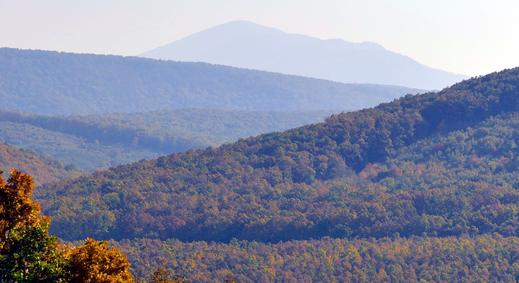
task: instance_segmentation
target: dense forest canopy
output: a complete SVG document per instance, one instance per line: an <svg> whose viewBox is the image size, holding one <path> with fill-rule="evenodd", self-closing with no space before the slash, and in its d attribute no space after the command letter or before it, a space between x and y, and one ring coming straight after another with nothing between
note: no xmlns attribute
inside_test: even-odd
<svg viewBox="0 0 519 283"><path fill-rule="evenodd" d="M417 183L418 190L395 190L403 185L398 178L389 179L393 171L399 173L399 167L370 179L369 164L391 164L395 158L392 154L420 141L431 143L436 136L458 130L482 126L481 122L498 114L513 112L519 109L519 69L513 69L464 82L439 92L407 97L374 108L332 116L324 123L302 127L281 133L268 134L215 148L187 152L122 166L47 188L46 211L55 217L53 231L65 239L76 239L91 235L104 239L118 239L140 237L167 239L228 241L233 238L275 242L280 240L305 239L327 236L338 237L383 237L395 235L419 235L444 236L498 232L512 236L517 234L517 193L514 188L493 182L454 182L441 188L437 183ZM483 213L482 204L492 211L498 207L502 214L514 216L509 218ZM387 185L376 181L386 176ZM463 206L452 206L457 202L467 203ZM416 156L422 154L415 146ZM430 202L439 204L429 207Z"/></svg>
<svg viewBox="0 0 519 283"><path fill-rule="evenodd" d="M111 56L0 48L0 99L3 103L0 109L51 115L73 115L102 114L120 112L141 112L193 108L229 110L279 111L333 110L342 111L370 107L382 102L388 101L408 93L418 93L416 89L393 86L361 84L345 84L322 80L199 63L187 63L155 60L133 57Z"/></svg>
<svg viewBox="0 0 519 283"><path fill-rule="evenodd" d="M370 240L361 239L351 240L326 238L319 240L281 242L276 244L267 244L255 242L235 241L229 244L200 242L184 243L177 240L164 241L148 239L126 240L116 244L134 262L136 275L144 276L156 267L165 265L193 282L224 282L230 278L243 282L420 282L516 282L519 278L519 238L515 237L504 238L498 235L486 235L472 238L466 237L390 239Z"/></svg>

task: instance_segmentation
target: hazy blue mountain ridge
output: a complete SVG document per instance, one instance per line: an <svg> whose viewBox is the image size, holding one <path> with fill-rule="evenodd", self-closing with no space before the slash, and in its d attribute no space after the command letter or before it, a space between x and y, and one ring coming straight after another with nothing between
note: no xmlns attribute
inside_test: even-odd
<svg viewBox="0 0 519 283"><path fill-rule="evenodd" d="M382 102L386 102L409 93L417 93L419 90L393 86L346 84L314 79L200 63L189 63L162 61L133 57L64 53L0 48L0 98L3 102L0 108L4 110L25 112L50 115L83 115L94 114L143 112L192 108L201 108L227 110L282 111L333 110L337 111L352 110L373 106Z"/></svg>
<svg viewBox="0 0 519 283"><path fill-rule="evenodd" d="M466 78L465 76L451 73L426 66L406 56L388 50L378 44L370 42L355 43L337 39L324 40L303 35L286 33L278 29L266 27L245 21L235 21L213 27L141 54L141 56L150 58L210 63L312 77L347 83L366 83L398 85L424 89L441 89Z"/></svg>

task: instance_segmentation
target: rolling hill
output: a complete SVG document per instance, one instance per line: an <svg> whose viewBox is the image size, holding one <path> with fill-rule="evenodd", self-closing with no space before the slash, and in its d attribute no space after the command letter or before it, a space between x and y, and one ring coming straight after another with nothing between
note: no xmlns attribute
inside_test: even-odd
<svg viewBox="0 0 519 283"><path fill-rule="evenodd" d="M404 192L410 196L402 198L400 191L390 192L387 197L373 197L381 194L376 182L370 185L357 184L359 175L369 164L387 162L393 152L434 136L474 126L493 116L519 110L519 97L516 93L519 86L518 68L461 83L441 92L408 97L370 109L332 116L324 123L307 126L280 133L268 134L205 150L191 151L118 167L54 187L62 200L47 213L60 216L59 210L75 211L77 218L63 222L59 217L55 218L54 231L66 239L74 239L92 235L101 238L149 237L228 241L232 238L251 240L272 241L328 236L389 236L393 234L420 235L428 230L410 230L397 216L412 213L397 206L395 226L391 229L357 223L348 216L350 209L344 210L340 204L347 198L353 203L357 200L361 206L369 203L365 198L385 202L394 199L409 200L414 207L415 198L424 198L421 191ZM111 197L98 200L92 208L95 213L84 211L80 199L88 199L100 193ZM345 177L353 183L336 191L334 181ZM480 190L497 190L492 184ZM496 225L496 232L509 228ZM516 195L514 189L508 189L507 194ZM462 229L452 233L456 235L466 231ZM97 223L89 228L83 223Z"/></svg>
<svg viewBox="0 0 519 283"><path fill-rule="evenodd" d="M47 213L53 217L52 231L65 240L76 240L88 236L113 240L128 253L138 272L165 265L178 274L204 282L230 277L243 281L309 281L323 279L355 278L362 282L407 281L512 281L517 279L519 220L518 164L519 114L519 68L468 80L438 92L406 97L373 108L330 116L325 122L276 133L266 134L213 148L189 151L118 167L43 187L38 195Z"/></svg>
<svg viewBox="0 0 519 283"><path fill-rule="evenodd" d="M267 134L204 150L195 150L121 166L45 187L38 193L46 212L53 217L52 231L67 241L90 236L111 240L128 253L137 274L143 275L151 268L165 266L191 280L205 282L233 278L240 281L309 281L327 278L331 281L347 278L357 279L361 282L479 281L512 281L517 279L519 210L519 158L517 142L519 138L519 67L462 82L440 92L406 97L373 108L330 116L325 122L276 133Z"/></svg>
<svg viewBox="0 0 519 283"><path fill-rule="evenodd" d="M55 182L65 179L79 176L80 172L70 167L65 167L60 163L40 156L30 151L17 148L6 144L0 143L0 170L7 174L12 168L16 168L21 171L32 175L35 179L37 185L40 185Z"/></svg>
<svg viewBox="0 0 519 283"><path fill-rule="evenodd" d="M62 53L56 52L0 48L0 98L2 102L1 110L50 115L78 115L143 112L185 109L191 108L225 110L268 111L300 111L329 110L340 111L353 110L373 106L379 103L390 101L408 93L418 93L416 89L392 86L357 84L345 84L315 79L213 65L202 63L187 63L162 61L133 57Z"/></svg>
<svg viewBox="0 0 519 283"><path fill-rule="evenodd" d="M22 148L31 150L39 154L83 170L91 170L105 168L144 159L156 158L162 155L189 150L215 146L242 138L272 131L280 131L310 123L321 122L329 113L325 111L286 112L268 112L192 109L160 111L141 113L126 113L84 116L46 116L0 111L0 141Z"/></svg>
<svg viewBox="0 0 519 283"><path fill-rule="evenodd" d="M144 53L140 56L158 59L213 63L244 68L262 70L318 78L347 83L366 83L400 85L423 89L441 89L466 78L465 76L450 73L423 65L408 57L388 50L377 44L369 42L353 43L338 39L323 40L302 35L286 33L280 30L259 25L251 22L241 21L235 21L216 26Z"/></svg>

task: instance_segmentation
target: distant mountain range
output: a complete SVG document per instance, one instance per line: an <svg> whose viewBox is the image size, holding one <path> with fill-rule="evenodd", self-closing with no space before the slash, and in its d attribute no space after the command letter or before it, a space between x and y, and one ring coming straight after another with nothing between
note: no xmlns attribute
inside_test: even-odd
<svg viewBox="0 0 519 283"><path fill-rule="evenodd" d="M119 112L142 112L194 108L225 110L282 111L332 110L336 111L353 110L373 106L419 90L401 87L358 84L345 84L315 79L212 65L205 63L189 63L169 62L133 57L108 56L23 50L0 48L0 109L50 115L77 115L100 114Z"/></svg>
<svg viewBox="0 0 519 283"><path fill-rule="evenodd" d="M466 78L466 76L451 73L426 66L406 56L388 50L378 44L370 42L354 43L338 39L323 40L302 35L286 33L280 30L245 21L235 21L213 27L141 54L140 56L158 59L212 63L238 67L312 77L347 83L364 83L398 85L424 89L441 89Z"/></svg>

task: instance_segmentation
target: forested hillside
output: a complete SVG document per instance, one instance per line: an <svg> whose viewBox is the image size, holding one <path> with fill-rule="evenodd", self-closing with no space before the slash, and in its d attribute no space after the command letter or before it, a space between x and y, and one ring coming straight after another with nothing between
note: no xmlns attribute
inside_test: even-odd
<svg viewBox="0 0 519 283"><path fill-rule="evenodd" d="M374 108L332 116L322 123L241 140L215 148L189 151L118 167L43 188L40 197L47 213L54 219L51 230L63 239L74 240L89 236L116 240L129 254L137 273L165 264L174 272L197 281L211 281L231 277L241 281L267 281L277 280L310 281L324 278L339 279L351 277L361 282L408 281L511 281L519 279L519 259L517 238L519 234L518 150L519 128L519 69L511 69L466 81L439 92L407 97Z"/></svg>
<svg viewBox="0 0 519 283"><path fill-rule="evenodd" d="M30 151L17 148L6 144L0 143L0 171L4 172L8 172L13 168L17 168L22 171L33 175L36 181L37 185L53 182L66 178L79 176L79 172L60 163L40 156Z"/></svg>
<svg viewBox="0 0 519 283"><path fill-rule="evenodd" d="M233 110L276 111L333 110L339 111L352 110L373 106L379 103L390 101L407 93L416 93L418 90L401 87L379 85L345 84L321 80L200 63L186 63L155 60L133 57L109 56L0 48L0 99L3 103L0 109L50 115L75 115L102 114L120 112L141 112L193 108Z"/></svg>
<svg viewBox="0 0 519 283"><path fill-rule="evenodd" d="M247 137L267 132L284 130L311 123L323 121L329 112L325 111L281 112L232 111L200 109L171 110L141 113L113 114L82 116L42 116L0 111L0 141L33 151L61 162L85 170L105 168L144 159L156 158L161 155L218 145L236 140L242 137Z"/></svg>
<svg viewBox="0 0 519 283"><path fill-rule="evenodd" d="M517 69L468 81L441 92L408 97L372 109L332 116L324 123L304 127L281 133L269 134L212 149L192 151L119 167L55 187L61 199L47 212L55 216L54 231L68 240L92 234L99 238L153 237L164 238L176 237L185 240L229 240L233 238L268 241L327 236L388 236L396 233L409 235L438 234L436 228L417 228L427 213L419 205L419 199L436 198L433 191L424 194L421 190L384 192L378 183L364 184L355 173L364 169L369 163L384 162L392 152L421 139L478 124L486 118L500 113L511 112L519 108L517 89L519 82ZM359 216L360 208L352 209L353 203L363 206L386 204L380 212L387 223L368 221L374 212L369 209L365 219ZM477 194L467 194L465 190L454 188L452 194L469 201L494 190L503 191L493 186L482 186ZM457 225L477 220L462 218L460 223L449 222L452 227L446 227L445 235L466 233L475 227ZM84 201L92 200L101 191L104 198L98 199L85 210ZM509 225L494 223L492 231L503 232ZM76 217L61 216L61 210L75 213ZM347 185L338 184L336 179L347 177ZM476 204L452 209L478 209ZM516 194L512 188L506 194ZM404 220L400 217L415 215ZM95 227L84 223L96 223ZM438 196L448 193L439 191Z"/></svg>

